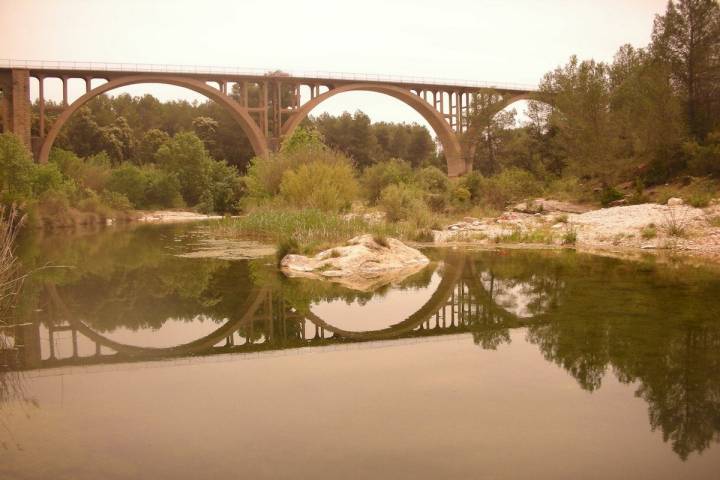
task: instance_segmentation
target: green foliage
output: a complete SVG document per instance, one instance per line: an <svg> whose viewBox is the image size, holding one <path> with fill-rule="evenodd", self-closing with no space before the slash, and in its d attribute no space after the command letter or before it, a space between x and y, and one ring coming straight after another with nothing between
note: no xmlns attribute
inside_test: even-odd
<svg viewBox="0 0 720 480"><path fill-rule="evenodd" d="M276 258L278 266L284 257L290 254L297 254L301 253L300 247L296 239L292 237L288 237L280 240L277 245L276 254Z"/></svg>
<svg viewBox="0 0 720 480"><path fill-rule="evenodd" d="M423 201L422 194L416 187L403 184L392 184L383 189L380 196L379 204L387 214L388 220L393 221L407 220L421 212L428 209Z"/></svg>
<svg viewBox="0 0 720 480"><path fill-rule="evenodd" d="M704 144L700 144L694 140L686 142L683 146L683 152L687 157L687 161L689 172L694 175L701 176L709 175L720 178L720 129L710 134L709 134Z"/></svg>
<svg viewBox="0 0 720 480"><path fill-rule="evenodd" d="M201 210L208 212L225 213L232 213L237 211L237 204L242 192L242 181L236 169L223 161L211 161L209 167L209 183L207 191L204 194L201 204Z"/></svg>
<svg viewBox="0 0 720 480"><path fill-rule="evenodd" d="M487 205L495 208L502 209L512 201L517 201L539 195L542 191L542 183L533 176L530 172L516 168L509 168L492 177L484 177L478 173L470 173L461 180L460 186L469 192L470 198L474 203Z"/></svg>
<svg viewBox="0 0 720 480"><path fill-rule="evenodd" d="M287 204L302 208L309 208L335 212L347 210L359 192L359 186L355 178L353 169L349 161L341 156L336 156L334 161L320 160L301 165L296 169L287 171L284 175L280 187L280 198Z"/></svg>
<svg viewBox="0 0 720 480"><path fill-rule="evenodd" d="M191 205L197 204L208 187L210 182L211 159L208 154L203 143L195 134L188 132L180 132L160 147L155 155L158 166L164 170L175 173L180 183L181 194L186 202Z"/></svg>
<svg viewBox="0 0 720 480"><path fill-rule="evenodd" d="M436 194L446 194L450 189L451 184L446 173L433 166L429 166L420 170L416 175L414 181L419 188L425 192Z"/></svg>
<svg viewBox="0 0 720 480"><path fill-rule="evenodd" d="M657 229L655 225L656 224L649 224L642 228L640 234L642 239L647 240L649 240L657 237Z"/></svg>
<svg viewBox="0 0 720 480"><path fill-rule="evenodd" d="M242 217L222 220L214 227L217 232L223 234L235 234L240 233L245 236L254 236L266 240L278 242L294 239L304 253L331 246L349 239L360 234L370 233L398 238L406 238L412 234L413 230L402 225L372 222L368 222L360 217L343 215L314 209L291 210L275 208L270 209L260 208L252 211Z"/></svg>
<svg viewBox="0 0 720 480"><path fill-rule="evenodd" d="M312 150L318 151L326 149L327 147L324 143L322 134L317 129L313 128L297 127L292 135L284 140L281 147L281 151L286 154L291 154L301 150L311 149Z"/></svg>
<svg viewBox="0 0 720 480"><path fill-rule="evenodd" d="M127 196L121 193L107 190L101 194L102 202L109 207L114 210L123 211L127 211L132 210L133 206Z"/></svg>
<svg viewBox="0 0 720 480"><path fill-rule="evenodd" d="M367 168L363 173L361 182L366 192L368 200L373 204L377 202L380 198L381 193L387 186L391 185L408 184L412 182L413 176L413 168L408 162L394 158L384 162L379 163Z"/></svg>
<svg viewBox="0 0 720 480"><path fill-rule="evenodd" d="M614 202L623 198L623 195L616 189L610 185L604 185L600 193L600 202L603 207L607 207Z"/></svg>
<svg viewBox="0 0 720 480"><path fill-rule="evenodd" d="M144 208L148 207L163 208L174 208L183 207L185 204L180 191L180 183L176 175L173 173L151 167L143 167L142 171L144 178L144 197L141 204Z"/></svg>
<svg viewBox="0 0 720 480"><path fill-rule="evenodd" d="M577 231L572 225L568 225L564 233L561 241L563 245L575 245L577 241Z"/></svg>
<svg viewBox="0 0 720 480"><path fill-rule="evenodd" d="M8 133L0 134L0 202L6 205L17 203L22 203L30 199L33 192L33 182L35 178L35 165L30 154L17 136Z"/></svg>
<svg viewBox="0 0 720 480"><path fill-rule="evenodd" d="M148 185L147 178L143 170L136 166L128 163L124 163L112 171L106 187L108 191L124 195L134 207L141 208L145 206L145 193Z"/></svg>

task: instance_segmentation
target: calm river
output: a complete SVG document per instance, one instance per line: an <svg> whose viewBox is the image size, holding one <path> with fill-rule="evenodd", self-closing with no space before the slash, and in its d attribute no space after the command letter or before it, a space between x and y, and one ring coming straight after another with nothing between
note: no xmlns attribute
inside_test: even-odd
<svg viewBox="0 0 720 480"><path fill-rule="evenodd" d="M276 270L274 258L227 260L182 256L204 247L201 224L110 229L84 234L57 234L23 239L19 253L26 268L37 269L26 283L14 320L19 325L2 331L0 391L0 479L460 479L546 478L551 479L720 479L720 270L652 259L628 261L564 251L480 251L428 249L431 265L400 283L367 293L317 281L286 278Z"/></svg>

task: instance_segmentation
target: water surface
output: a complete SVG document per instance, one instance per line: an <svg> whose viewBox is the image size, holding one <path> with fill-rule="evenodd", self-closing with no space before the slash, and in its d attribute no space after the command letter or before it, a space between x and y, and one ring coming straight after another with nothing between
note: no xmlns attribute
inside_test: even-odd
<svg viewBox="0 0 720 480"><path fill-rule="evenodd" d="M27 268L40 268L26 285L13 329L7 329L0 399L0 478L477 478L626 478L631 471L633 478L716 478L720 467L720 277L714 269L654 260L628 261L567 252L427 250L431 265L405 280L368 294L322 282L282 277L271 258L237 261L177 256L195 250L202 238L202 225L110 229L83 235L58 234L24 239L20 253Z"/></svg>

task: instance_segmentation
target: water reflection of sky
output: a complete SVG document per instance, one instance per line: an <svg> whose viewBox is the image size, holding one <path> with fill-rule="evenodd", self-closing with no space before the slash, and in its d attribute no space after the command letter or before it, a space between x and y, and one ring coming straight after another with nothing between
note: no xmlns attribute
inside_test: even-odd
<svg viewBox="0 0 720 480"><path fill-rule="evenodd" d="M362 303L356 300L349 303L342 299L337 299L327 302L315 303L311 306L311 311L333 326L346 331L372 331L384 329L400 322L414 313L427 302L436 290L443 277L436 271L426 287L401 289L397 288L391 288L383 295L377 295Z"/></svg>

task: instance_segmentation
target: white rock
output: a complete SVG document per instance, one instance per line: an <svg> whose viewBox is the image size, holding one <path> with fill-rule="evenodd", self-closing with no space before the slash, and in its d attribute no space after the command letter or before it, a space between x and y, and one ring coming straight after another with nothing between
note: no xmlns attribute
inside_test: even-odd
<svg viewBox="0 0 720 480"><path fill-rule="evenodd" d="M301 277L331 280L349 288L366 291L391 282L399 281L420 270L429 263L429 259L419 251L406 245L398 240L388 237L379 244L372 235L367 234L353 238L345 245L323 251L312 257L297 255L286 255L281 261L280 265L283 272L290 277Z"/></svg>
<svg viewBox="0 0 720 480"><path fill-rule="evenodd" d="M684 204L684 203L683 199L675 197L671 197L673 198L668 199L667 204L669 206L679 206Z"/></svg>

